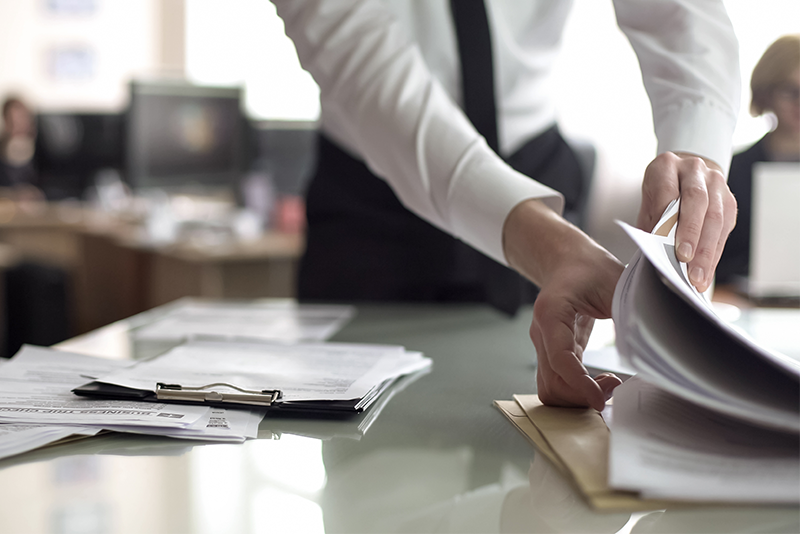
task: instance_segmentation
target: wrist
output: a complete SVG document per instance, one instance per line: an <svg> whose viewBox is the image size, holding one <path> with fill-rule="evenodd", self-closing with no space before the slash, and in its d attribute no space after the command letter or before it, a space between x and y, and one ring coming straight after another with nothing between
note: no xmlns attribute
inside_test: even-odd
<svg viewBox="0 0 800 534"><path fill-rule="evenodd" d="M508 265L540 287L545 286L555 273L601 256L614 258L587 235L537 199L529 199L519 204L509 213L503 228L503 246Z"/></svg>

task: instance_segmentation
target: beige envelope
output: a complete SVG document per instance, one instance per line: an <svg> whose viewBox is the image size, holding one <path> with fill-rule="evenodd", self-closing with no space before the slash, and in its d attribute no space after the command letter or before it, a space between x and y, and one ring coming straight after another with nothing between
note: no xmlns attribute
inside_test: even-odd
<svg viewBox="0 0 800 534"><path fill-rule="evenodd" d="M599 412L588 408L559 408L544 406L536 395L514 395L515 401L495 401L495 405L534 445L544 455L575 485L594 509L605 511L642 511L676 507L680 503L641 499L634 493L610 489L607 483L608 463L609 431Z"/></svg>

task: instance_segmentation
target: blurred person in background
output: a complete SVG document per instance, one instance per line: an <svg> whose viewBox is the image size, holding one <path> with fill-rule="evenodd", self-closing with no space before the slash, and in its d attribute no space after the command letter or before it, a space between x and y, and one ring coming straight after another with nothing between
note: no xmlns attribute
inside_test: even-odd
<svg viewBox="0 0 800 534"><path fill-rule="evenodd" d="M0 130L0 186L11 187L21 184L31 183L35 181L35 172L33 166L33 159L36 133L34 116L30 109L19 97L9 96L2 103L2 130Z"/></svg>
<svg viewBox="0 0 800 534"><path fill-rule="evenodd" d="M769 113L774 117L774 128L753 145L733 157L729 175L728 184L738 203L737 225L729 236L717 268L716 283L720 289L749 275L753 165L758 162L800 162L800 34L782 36L768 47L753 70L751 81L752 98L750 107L753 117Z"/></svg>
<svg viewBox="0 0 800 534"><path fill-rule="evenodd" d="M0 187L6 188L10 197L23 202L43 200L44 197L36 185L37 175L34 163L34 158L36 135L35 117L31 109L20 97L11 95L5 98L2 105L2 130L0 130Z"/></svg>

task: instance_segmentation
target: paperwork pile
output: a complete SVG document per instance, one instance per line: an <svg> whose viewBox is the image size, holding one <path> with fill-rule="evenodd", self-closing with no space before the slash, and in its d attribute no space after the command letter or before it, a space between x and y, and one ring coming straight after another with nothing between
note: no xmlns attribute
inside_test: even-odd
<svg viewBox="0 0 800 534"><path fill-rule="evenodd" d="M211 408L205 406L173 405L158 403L83 399L74 395L70 390L86 382L88 376L94 376L131 365L126 361L112 360L26 345L14 358L0 367L0 457L6 457L40 447L73 436L92 436L104 431L133 432L168 436L177 438L240 442L256 436L258 425L264 415L264 410L243 411Z"/></svg>
<svg viewBox="0 0 800 534"><path fill-rule="evenodd" d="M174 348L160 356L102 376L90 383L73 390L80 395L95 397L129 399L194 401L242 407L257 406L284 411L361 413L394 381L401 376L423 370L430 366L430 360L417 352L408 352L402 346L334 343L294 344L212 341L193 341Z"/></svg>
<svg viewBox="0 0 800 534"><path fill-rule="evenodd" d="M190 439L237 442L256 437L261 420L269 410L347 415L361 413L377 401L379 409L393 391L386 391L402 377L428 369L431 360L398 346L327 343L289 343L285 335L277 342L237 340L224 336L211 339L188 341L155 358L139 361L106 359L27 345L0 369L0 459L66 439L95 435L104 431L130 432ZM325 337L331 335L352 312L344 308L306 323L310 329L293 330ZM297 305L272 314L274 320L284 320L290 314L297 320ZM229 307L219 323L234 322L238 312ZM378 413L364 417L358 430L363 432ZM169 313L156 322L155 332L171 321ZM201 306L202 323L214 305L209 304ZM185 340L191 327L176 332ZM186 316L187 305L176 307ZM191 303L190 314L199 309Z"/></svg>
<svg viewBox="0 0 800 534"><path fill-rule="evenodd" d="M689 284L685 264L678 262L673 249L678 202L669 207L651 235L623 224L623 228L639 247L616 287L613 310L617 347L623 362L637 374L615 390L613 404L600 415L593 410L574 410L542 406L535 396L515 396L515 401L496 401L502 412L581 489L591 503L598 508L656 508L679 502L800 503L800 362L765 348L718 317L709 302Z"/></svg>
<svg viewBox="0 0 800 534"><path fill-rule="evenodd" d="M678 263L674 253L674 218L669 210L652 235L626 225L622 226L639 247L617 285L613 309L617 333L617 348L622 358L638 375L624 384L615 395L611 432L609 482L613 487L635 491L646 497L692 500L800 503L800 362L761 346L719 317L708 301L689 284L685 264Z"/></svg>

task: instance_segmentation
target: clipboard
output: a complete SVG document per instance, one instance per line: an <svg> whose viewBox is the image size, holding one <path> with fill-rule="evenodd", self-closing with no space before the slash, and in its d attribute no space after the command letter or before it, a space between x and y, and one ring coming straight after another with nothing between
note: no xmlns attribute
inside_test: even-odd
<svg viewBox="0 0 800 534"><path fill-rule="evenodd" d="M94 381L73 389L73 393L87 397L206 405L230 408L255 408L276 411L353 415L361 413L392 384L402 376L430 367L431 361L420 353L406 351L402 346L334 343L309 343L287 344L246 341L196 340L172 348L166 352L104 376L94 377Z"/></svg>
<svg viewBox="0 0 800 534"><path fill-rule="evenodd" d="M360 414L366 409L387 389L401 377L394 377L381 383L360 399L346 400L326 400L284 401L281 389L250 390L226 383L220 382L199 386L183 386L179 384L158 383L155 390L137 389L97 381L93 381L73 389L73 393L82 397L151 402L164 402L195 405L200 404L217 407L239 409L250 409L257 408L288 413L347 417ZM222 387L233 391L222 391Z"/></svg>

